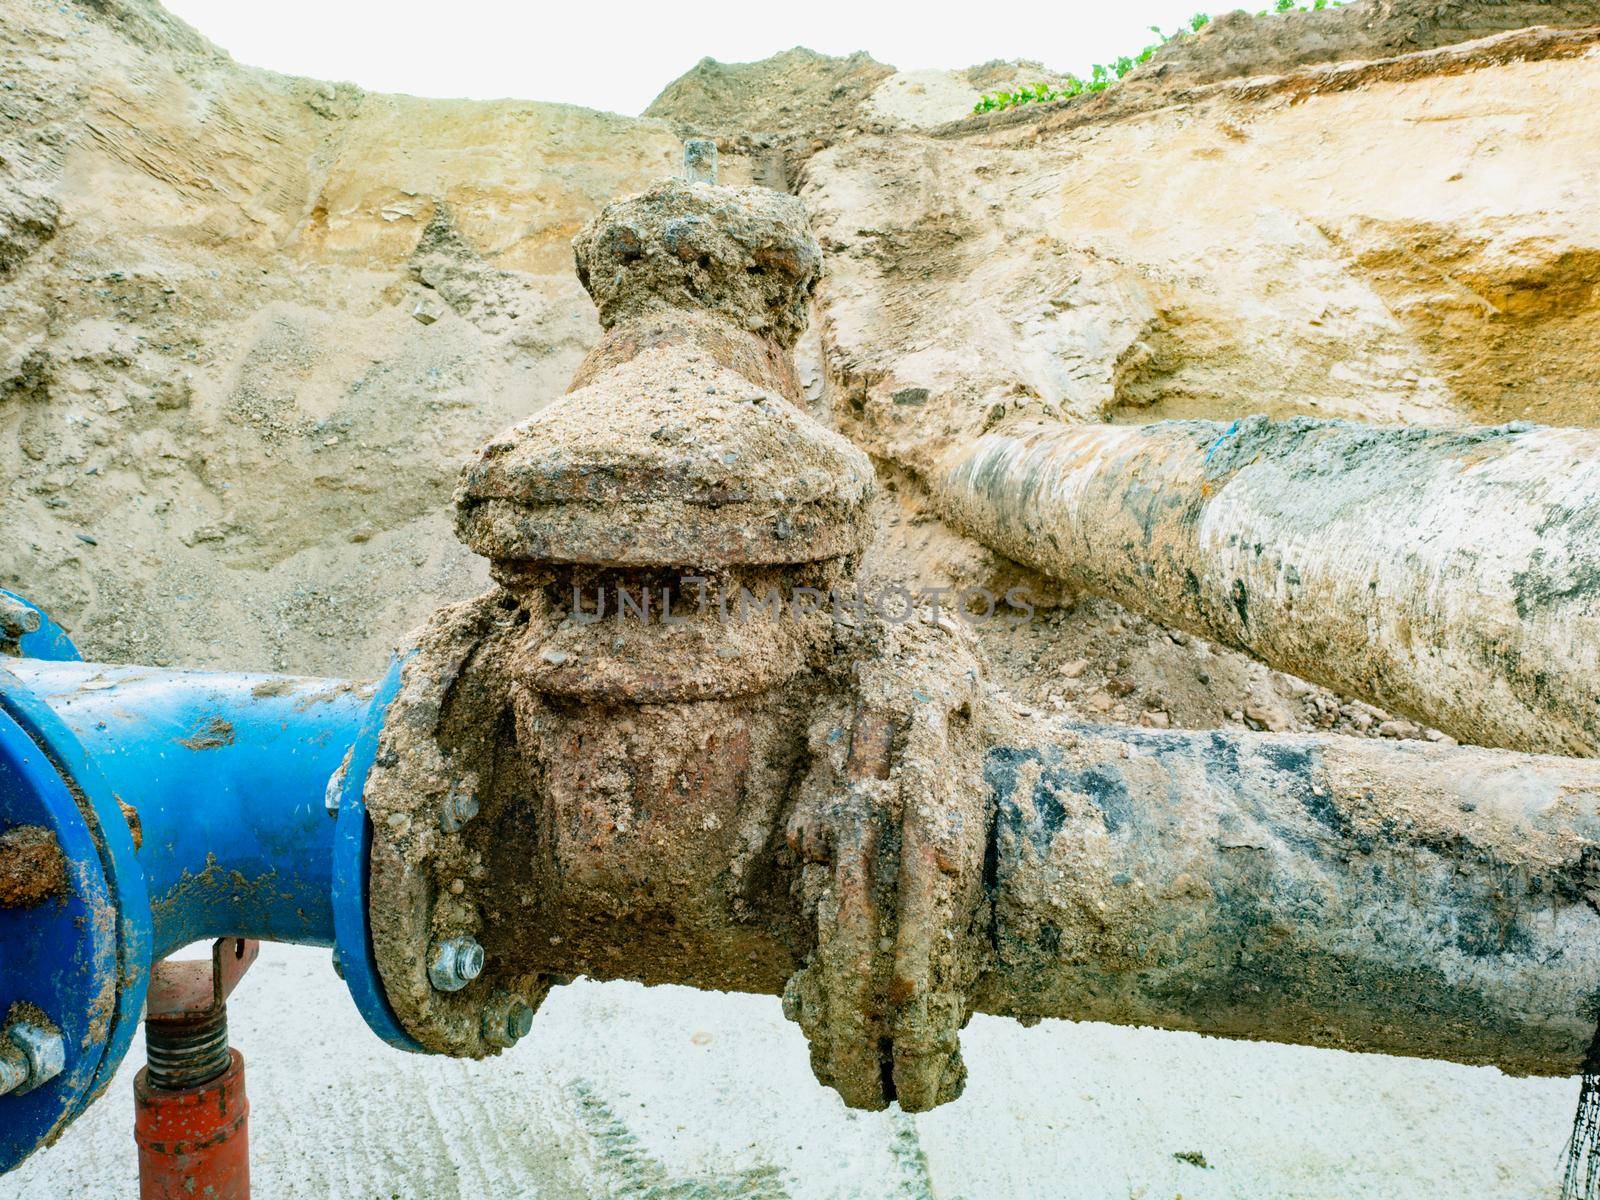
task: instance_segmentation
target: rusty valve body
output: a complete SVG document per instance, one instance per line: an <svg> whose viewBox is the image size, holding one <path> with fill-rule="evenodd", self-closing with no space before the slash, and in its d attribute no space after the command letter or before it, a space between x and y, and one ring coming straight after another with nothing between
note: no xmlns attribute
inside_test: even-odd
<svg viewBox="0 0 1600 1200"><path fill-rule="evenodd" d="M406 1029L428 1049L479 1056L503 1047L501 1009L538 1002L552 978L581 974L779 994L811 1039L816 1072L855 1106L925 1108L958 1095L963 1076L956 1045L973 960L946 931L974 922L987 834L980 753L969 726L979 694L977 665L954 628L892 627L858 604L840 621L834 612L866 544L874 474L866 456L803 412L791 352L821 266L798 200L768 191L674 182L610 206L575 239L578 273L596 301L605 330L564 399L488 443L457 491L459 535L491 563L497 591L439 614L418 640L366 794L374 825L372 924L387 993ZM450 993L429 984L427 947L466 936L485 947L483 975ZM465 788L477 798L477 815L450 831L438 817Z"/></svg>

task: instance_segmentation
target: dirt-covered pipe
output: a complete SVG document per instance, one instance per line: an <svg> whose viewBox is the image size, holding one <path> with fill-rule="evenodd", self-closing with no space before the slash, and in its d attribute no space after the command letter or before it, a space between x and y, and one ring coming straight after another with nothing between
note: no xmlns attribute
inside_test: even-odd
<svg viewBox="0 0 1600 1200"><path fill-rule="evenodd" d="M930 484L945 517L978 539L1044 573L1255 656L1277 667L1412 717L1474 744L1587 756L1600 753L1600 431L1518 426L1461 430L1373 427L1342 422L1253 418L1227 425L1199 420L1124 427L1033 424L995 430L953 458Z"/></svg>
<svg viewBox="0 0 1600 1200"><path fill-rule="evenodd" d="M994 962L972 997L976 1009L1027 1018L1055 1016L1493 1065L1517 1074L1575 1075L1595 1034L1600 978L1600 917L1592 901L1600 881L1600 762L1347 738L1122 730L1061 725L1021 730L1014 746L991 749L984 769L996 803L989 885L994 904Z"/></svg>

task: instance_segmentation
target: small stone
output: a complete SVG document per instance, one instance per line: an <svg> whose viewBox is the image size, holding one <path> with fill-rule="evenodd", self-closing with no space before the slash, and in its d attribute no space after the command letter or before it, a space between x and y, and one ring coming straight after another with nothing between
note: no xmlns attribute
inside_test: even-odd
<svg viewBox="0 0 1600 1200"><path fill-rule="evenodd" d="M1058 673L1065 678L1074 679L1082 675L1089 665L1088 659L1078 658L1062 664L1058 669Z"/></svg>
<svg viewBox="0 0 1600 1200"><path fill-rule="evenodd" d="M1170 714L1161 710L1147 710L1140 715L1140 724L1145 727L1165 729L1170 727Z"/></svg>
<svg viewBox="0 0 1600 1200"><path fill-rule="evenodd" d="M1382 737L1406 740L1420 738L1422 730L1412 722L1398 719L1383 722L1379 725L1378 732Z"/></svg>
<svg viewBox="0 0 1600 1200"><path fill-rule="evenodd" d="M559 665L567 661L570 656L566 651L553 647L546 647L540 654L541 660L552 665Z"/></svg>
<svg viewBox="0 0 1600 1200"><path fill-rule="evenodd" d="M1275 705L1253 701L1246 704L1243 710L1244 717L1265 729L1274 732L1284 732L1292 727L1292 720L1289 714Z"/></svg>
<svg viewBox="0 0 1600 1200"><path fill-rule="evenodd" d="M1113 707L1114 701L1111 695L1104 691L1098 691L1089 696L1086 702L1088 708L1095 712L1106 713Z"/></svg>
<svg viewBox="0 0 1600 1200"><path fill-rule="evenodd" d="M1372 727L1374 720L1370 713L1351 705L1345 705L1339 711L1340 715L1353 727L1359 731L1364 731Z"/></svg>

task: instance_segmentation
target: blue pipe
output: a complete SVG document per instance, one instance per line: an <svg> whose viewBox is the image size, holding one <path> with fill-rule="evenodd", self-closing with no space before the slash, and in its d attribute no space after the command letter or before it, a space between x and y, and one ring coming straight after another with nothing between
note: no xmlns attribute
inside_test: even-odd
<svg viewBox="0 0 1600 1200"><path fill-rule="evenodd" d="M23 659L7 667L75 736L129 816L151 908L154 959L200 939L234 936L326 946L334 942L332 891L334 823L324 802L328 782L357 736L373 697L373 685L323 679L162 669Z"/></svg>
<svg viewBox="0 0 1600 1200"><path fill-rule="evenodd" d="M152 964L188 943L231 936L336 947L353 1000L371 1028L392 1045L419 1052L387 1004L373 955L366 906L370 827L361 797L389 704L400 687L399 661L377 685L301 677L158 669L83 663L66 632L41 613L40 629L22 639L23 658L0 658L0 832L42 826L66 855L69 879L60 893L19 908L0 907L0 1023L21 1011L40 1013L66 1047L63 1072L34 1089L0 1096L0 1175L55 1138L103 1091L129 1047L143 1008Z"/></svg>

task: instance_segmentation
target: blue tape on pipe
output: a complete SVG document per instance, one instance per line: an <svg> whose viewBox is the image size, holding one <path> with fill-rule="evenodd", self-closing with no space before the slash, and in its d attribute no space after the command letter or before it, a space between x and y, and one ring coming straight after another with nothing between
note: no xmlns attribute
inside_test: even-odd
<svg viewBox="0 0 1600 1200"><path fill-rule="evenodd" d="M1241 419L1235 419L1210 446L1203 461L1203 465L1208 465L1213 456L1222 445L1240 429Z"/></svg>

